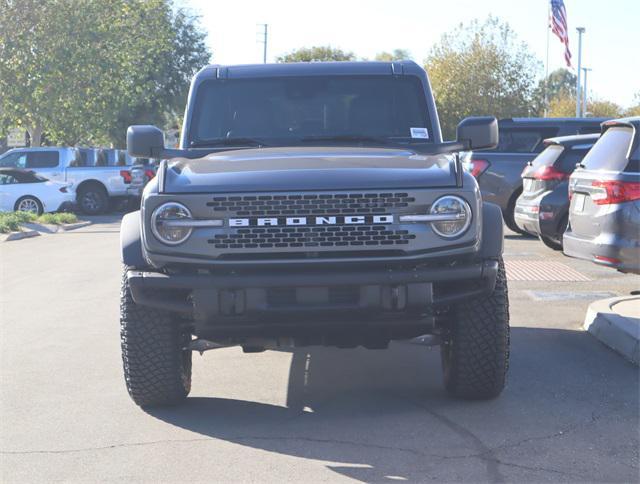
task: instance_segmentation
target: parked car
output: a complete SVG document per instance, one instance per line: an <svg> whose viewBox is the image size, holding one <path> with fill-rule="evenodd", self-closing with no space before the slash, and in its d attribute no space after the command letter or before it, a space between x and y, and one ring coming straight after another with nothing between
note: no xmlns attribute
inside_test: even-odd
<svg viewBox="0 0 640 484"><path fill-rule="evenodd" d="M128 152L135 156L171 159L160 163L158 174L143 191L142 209L124 216L121 229L121 251L124 268L121 295L121 345L126 387L134 402L143 407L178 403L190 392L191 352L238 345L247 353L271 348L319 345L383 349L392 341L422 336L433 344L440 344L445 388L454 396L473 399L495 398L504 388L509 352L509 316L507 284L502 258L503 226L499 206L482 201L476 180L462 169L454 152L497 145L498 123L494 117L466 118L457 127L457 142L443 142L427 73L412 61L271 64L246 66L210 66L199 71L192 82L180 149L165 149L163 132L152 126L131 126L127 133Z"/></svg>
<svg viewBox="0 0 640 484"><path fill-rule="evenodd" d="M640 116L604 122L602 126L602 135L571 176L569 186L570 201L569 226L563 237L564 253L569 256L588 260L626 272L640 273Z"/></svg>
<svg viewBox="0 0 640 484"><path fill-rule="evenodd" d="M130 177L127 190L128 195L138 204L142 195L142 191L149 181L155 177L158 165L158 160L156 160L145 158L137 158L135 162L129 169Z"/></svg>
<svg viewBox="0 0 640 484"><path fill-rule="evenodd" d="M59 211L73 208L75 201L75 193L68 184L51 181L31 171L14 168L0 168L0 211L26 211L35 213L39 215L45 212Z"/></svg>
<svg viewBox="0 0 640 484"><path fill-rule="evenodd" d="M567 227L569 206L568 185L569 178L576 166L581 161L598 138L600 134L591 134L552 138L544 141L545 149L533 161L528 163L522 173L523 185L523 191L517 200L515 208L515 221L519 229L525 232L538 237L547 246L555 250L562 250L562 237Z"/></svg>
<svg viewBox="0 0 640 484"><path fill-rule="evenodd" d="M107 166L98 158L98 154L94 148L44 147L42 148L20 148L11 150L0 156L0 166L29 169L51 180L72 183L77 196L77 204L82 211L88 214L97 214L104 213L109 207L110 199L127 196L127 187L121 175L122 166Z"/></svg>
<svg viewBox="0 0 640 484"><path fill-rule="evenodd" d="M505 223L512 231L523 233L515 222L514 213L516 201L522 192L522 171L528 162L533 160L545 147L543 141L548 138L580 134L600 133L600 124L607 118L511 118L499 120L500 141L497 149L473 151L463 154L464 165L477 179L484 199L501 207Z"/></svg>

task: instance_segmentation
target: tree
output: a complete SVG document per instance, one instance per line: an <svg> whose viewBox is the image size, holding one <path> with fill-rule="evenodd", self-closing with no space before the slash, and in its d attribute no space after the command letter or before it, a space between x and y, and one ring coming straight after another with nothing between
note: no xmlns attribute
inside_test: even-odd
<svg viewBox="0 0 640 484"><path fill-rule="evenodd" d="M635 94L633 103L632 107L628 108L623 115L628 116L640 116L640 91Z"/></svg>
<svg viewBox="0 0 640 484"><path fill-rule="evenodd" d="M209 56L203 42L204 34L200 33L192 19L179 10L174 12L168 0L0 0L3 4L0 10L0 81L2 124L21 125L29 131L33 146L39 145L43 132L52 143L67 144L123 144L126 125L133 121L158 122L167 114L177 109L178 98L185 98L186 77L205 64ZM186 41L192 41L193 45L182 45ZM194 49L189 54L185 49Z"/></svg>
<svg viewBox="0 0 640 484"><path fill-rule="evenodd" d="M396 61L407 60L411 59L411 55L409 51L405 49L394 49L391 53L384 51L376 54L375 59L377 61L383 61L387 62Z"/></svg>
<svg viewBox="0 0 640 484"><path fill-rule="evenodd" d="M623 114L621 107L611 101L603 100L595 100L587 102L587 117L619 117ZM576 108L575 99L565 94L556 97L550 101L548 115L551 117L574 117Z"/></svg>
<svg viewBox="0 0 640 484"><path fill-rule="evenodd" d="M547 94L546 99L548 104L554 99L561 97L566 97L573 98L575 103L576 84L577 76L570 71L564 68L560 68L550 73L545 82L544 78L540 80L534 94L536 106L536 110L539 115L543 115L545 108L545 88Z"/></svg>
<svg viewBox="0 0 640 484"><path fill-rule="evenodd" d="M305 62L336 61L353 61L357 59L353 52L346 52L338 48L334 48L330 46L313 46L311 47L304 47L278 57L276 60L280 63Z"/></svg>
<svg viewBox="0 0 640 484"><path fill-rule="evenodd" d="M457 123L464 117L472 115L492 115L499 117L527 116L535 112L534 93L535 88L534 81L541 65L530 52L526 44L517 42L515 34L508 25L491 16L482 24L475 20L469 25L460 25L454 30L443 35L439 43L434 46L424 64L431 80L445 137L453 137Z"/></svg>
<svg viewBox="0 0 640 484"><path fill-rule="evenodd" d="M587 111L586 115L589 117L607 117L614 118L622 116L622 108L617 104L607 100L594 100L587 103Z"/></svg>
<svg viewBox="0 0 640 484"><path fill-rule="evenodd" d="M572 98L565 94L557 96L550 100L549 104L548 113L548 117L574 117L576 110L576 102L575 97Z"/></svg>

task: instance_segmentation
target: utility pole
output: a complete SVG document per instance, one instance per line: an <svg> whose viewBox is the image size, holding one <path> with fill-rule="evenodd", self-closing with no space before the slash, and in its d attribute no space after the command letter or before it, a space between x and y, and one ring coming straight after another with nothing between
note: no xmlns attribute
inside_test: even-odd
<svg viewBox="0 0 640 484"><path fill-rule="evenodd" d="M576 117L581 117L581 99L582 95L581 86L581 76L582 48L582 34L587 30L583 27L577 27L576 29L579 35L578 52L577 80L576 83Z"/></svg>
<svg viewBox="0 0 640 484"><path fill-rule="evenodd" d="M267 53L268 31L268 24L264 23L266 24L257 24L264 29L260 32L258 33L262 35L262 40L257 41L263 43L263 63L267 64Z"/></svg>
<svg viewBox="0 0 640 484"><path fill-rule="evenodd" d="M585 117L587 113L587 95L588 97L587 88L587 78L588 72L592 70L593 69L589 68L583 67L582 70L584 74L584 83L582 89L583 89L582 106L583 111L582 112L582 116Z"/></svg>

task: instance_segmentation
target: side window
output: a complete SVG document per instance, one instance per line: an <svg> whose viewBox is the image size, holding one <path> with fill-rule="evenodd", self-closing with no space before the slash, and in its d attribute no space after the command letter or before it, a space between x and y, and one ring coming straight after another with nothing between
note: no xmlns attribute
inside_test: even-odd
<svg viewBox="0 0 640 484"><path fill-rule="evenodd" d="M27 156L27 160L26 167L35 169L42 168L50 168L57 167L59 163L59 155L57 151L38 151L34 152L29 152Z"/></svg>
<svg viewBox="0 0 640 484"><path fill-rule="evenodd" d="M5 167L26 168L27 154L24 152L16 152L6 156L4 159L0 160L0 166Z"/></svg>
<svg viewBox="0 0 640 484"><path fill-rule="evenodd" d="M0 185L5 185L14 184L18 182L13 176L9 175L2 174L1 176L0 174Z"/></svg>

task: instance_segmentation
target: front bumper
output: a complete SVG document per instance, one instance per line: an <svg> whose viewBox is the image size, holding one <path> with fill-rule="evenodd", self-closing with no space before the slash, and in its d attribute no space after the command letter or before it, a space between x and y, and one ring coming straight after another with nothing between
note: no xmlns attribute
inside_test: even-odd
<svg viewBox="0 0 640 484"><path fill-rule="evenodd" d="M494 290L499 264L495 259L443 265L419 266L411 268L388 268L351 270L290 268L279 271L229 271L220 273L209 270L187 274L169 274L147 271L129 271L127 275L132 297L137 304L181 313L194 321L198 336L226 334L242 330L250 332L272 327L293 329L310 326L341 327L361 323L386 327L417 324L434 315L439 309L461 300L489 294Z"/></svg>

